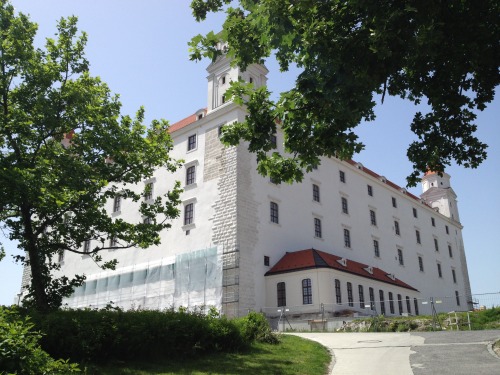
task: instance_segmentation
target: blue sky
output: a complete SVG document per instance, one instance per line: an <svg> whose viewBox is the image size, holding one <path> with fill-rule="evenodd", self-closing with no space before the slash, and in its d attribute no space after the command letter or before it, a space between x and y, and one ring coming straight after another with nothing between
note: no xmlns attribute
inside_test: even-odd
<svg viewBox="0 0 500 375"><path fill-rule="evenodd" d="M190 12L189 0L150 0L141 2L129 0L13 0L16 10L30 15L32 20L39 24L37 43L41 44L45 37L54 36L56 21L63 16L77 15L79 19L79 29L88 32L87 56L91 64L91 72L109 85L112 91L119 94L123 105L122 113L132 115L141 105L145 106L147 119L164 118L173 123L207 105L206 69L208 61L197 63L189 61L187 42L196 34L220 30L224 17L220 15L212 16L202 24L196 23ZM500 292L500 243L497 232L500 227L500 202L498 190L500 183L500 100L498 96L478 118L478 137L489 145L488 159L476 170L453 166L446 170L451 176L452 187L457 194L471 284L473 293ZM406 177L412 170L406 156L406 148L413 139L409 126L415 110L414 105L387 96L385 102L376 109L377 120L360 126L357 132L366 146L365 150L354 158L370 169L403 186ZM9 244L0 231L0 242L5 244L8 255L0 264L0 304L11 304L19 290L22 268L14 263L9 255L19 253L14 244ZM293 72L286 74L280 73L274 61L270 60L265 63L270 71L268 84L275 93L293 86ZM409 189L414 194L421 195L421 187Z"/></svg>

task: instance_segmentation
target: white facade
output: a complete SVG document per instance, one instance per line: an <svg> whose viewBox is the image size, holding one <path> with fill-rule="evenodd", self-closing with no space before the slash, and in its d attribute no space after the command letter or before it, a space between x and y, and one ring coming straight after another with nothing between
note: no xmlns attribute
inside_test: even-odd
<svg viewBox="0 0 500 375"><path fill-rule="evenodd" d="M273 310L277 307L276 284L282 280L287 281L287 305L302 305L300 279L312 273L315 285L330 285L313 294L313 304L334 302L333 280L339 272L302 270L288 274L264 276L286 253L313 248L384 270L417 290L407 293L411 299L444 296L471 296L470 288L456 200L448 175L427 174L423 180L424 193L421 200L357 163L324 158L318 169L307 174L301 184L276 185L256 172L256 156L248 152L245 145L224 148L219 139L220 126L244 120L245 110L226 101L224 95L230 81L241 77L259 86L265 84L267 71L264 66L252 65L244 72L230 67L228 61L223 57L208 67L208 106L170 128L175 145L171 157L184 160L184 166L173 175L158 169L153 178L143 183L153 183L153 196L164 195L178 179L184 186L181 217L173 221L170 229L161 233L161 245L147 249L127 249L102 252L103 260L119 259L117 271L101 271L88 256L66 254L60 271L66 274L86 274L89 281L66 301L70 306L105 306L110 300L125 307L165 308L171 306L186 306L215 305L229 315L243 315L249 310ZM108 202L110 215L141 221L137 205L123 199L119 212L113 212L113 202ZM353 275L342 275L342 288L349 282L358 285L361 281L367 288L373 286L378 291L384 283ZM456 310L469 309L464 297ZM184 224L186 211L192 212L192 222ZM282 135L277 133L278 151L282 151ZM271 217L271 204L279 209L277 217ZM400 293L394 287L386 285L386 293ZM315 231L319 219L321 226L321 235ZM375 240L378 244L378 254L374 253ZM136 186L141 192L145 186Z"/></svg>

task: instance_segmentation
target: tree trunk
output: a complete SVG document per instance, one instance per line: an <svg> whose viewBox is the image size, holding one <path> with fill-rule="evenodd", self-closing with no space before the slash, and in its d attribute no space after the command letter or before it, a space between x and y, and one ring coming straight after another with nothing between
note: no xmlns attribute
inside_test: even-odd
<svg viewBox="0 0 500 375"><path fill-rule="evenodd" d="M35 304L36 309L42 312L49 310L49 305L45 286L44 268L46 267L44 254L38 251L35 236L32 229L32 222L29 208L25 206L21 208L24 231L24 239L25 251L28 253L31 272L31 286L33 290L34 306Z"/></svg>

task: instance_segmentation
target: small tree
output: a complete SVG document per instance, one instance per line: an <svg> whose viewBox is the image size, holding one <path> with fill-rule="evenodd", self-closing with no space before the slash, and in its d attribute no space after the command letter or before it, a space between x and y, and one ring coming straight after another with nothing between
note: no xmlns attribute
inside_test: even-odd
<svg viewBox="0 0 500 375"><path fill-rule="evenodd" d="M58 24L56 39L46 39L45 49L36 49L33 44L37 26L21 13L15 14L13 6L7 1L0 0L0 219L11 240L19 241L19 247L27 254L17 258L31 268L31 282L28 298L40 311L59 306L63 297L72 293L74 287L81 285L85 276L53 278L52 271L59 268L56 256L64 251L83 254L82 244L92 239L93 247L86 252L98 263L102 260L98 253L102 249L137 246L143 248L159 243L159 232L170 226L169 219L177 217L180 190L178 182L169 193L146 203L141 199L143 194L133 187L152 175L155 170L161 167L173 172L179 164L168 157L172 144L166 120L153 121L148 128L143 125L144 112L141 107L134 119L127 116L120 117L120 102L100 79L90 75L89 64L84 55L87 38L85 32L78 35L76 17L61 19ZM128 222L121 218L111 218L106 209L106 203L116 198L136 201L144 221L140 223ZM102 267L115 267L116 261L102 263Z"/></svg>
<svg viewBox="0 0 500 375"><path fill-rule="evenodd" d="M415 103L427 103L430 108L428 113L417 112L410 126L417 139L409 146L407 154L415 169L407 179L409 185L415 185L427 168L440 172L453 161L475 169L486 157L486 145L475 137L475 111L482 111L494 98L495 89L500 82L499 68L500 64L500 3L495 0L374 1L352 0L345 1L293 0L256 1L252 0L192 0L193 13L198 21L205 19L208 12L220 12L225 5L227 17L220 33L195 36L191 43L192 51L191 58L196 60L206 56L215 59L222 52L215 47L220 40L228 43L227 53L234 63L244 69L251 63L259 63L274 52L281 69L286 71L291 63L302 69L292 89L282 93L277 101L270 100L270 93L263 87L252 93L252 85L236 83L232 89L238 103L246 103L249 115L245 122L226 128L224 140L235 145L242 139L249 142L249 151L257 152L260 173L271 175L275 181L301 181L304 169L309 171L320 163L320 156L348 159L364 147L353 130L360 122L374 120L374 94L379 94L383 103L385 95L397 96ZM271 138L276 129L276 119L283 130L285 150L293 157L288 157L275 152L265 153L273 149Z"/></svg>

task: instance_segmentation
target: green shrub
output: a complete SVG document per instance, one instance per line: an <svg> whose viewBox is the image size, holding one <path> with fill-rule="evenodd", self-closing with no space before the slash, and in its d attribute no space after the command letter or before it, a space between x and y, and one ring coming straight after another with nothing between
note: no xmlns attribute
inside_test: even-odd
<svg viewBox="0 0 500 375"><path fill-rule="evenodd" d="M9 308L0 306L0 374L6 374L28 375L49 374L66 374L79 372L77 365L63 360L54 360L50 355L40 348L39 341L42 336L40 333L32 329L34 325L30 323L29 318L21 316L15 307Z"/></svg>
<svg viewBox="0 0 500 375"><path fill-rule="evenodd" d="M164 358L181 358L223 351L228 352L239 350L249 346L234 321L224 318L212 313L207 315L197 312L189 312L182 308L179 312L171 309L164 311L139 310L123 311L119 309L95 310L59 310L46 315L32 314L39 329L46 333L42 340L42 346L46 351L55 356L69 358L75 361L97 363L112 360L130 360L137 359L144 360Z"/></svg>
<svg viewBox="0 0 500 375"><path fill-rule="evenodd" d="M262 313L249 312L247 316L237 319L237 324L239 325L241 333L244 338L247 342L254 342L254 341L267 343L271 344L275 344L279 343L279 337L273 333L270 327L269 323L266 318Z"/></svg>

